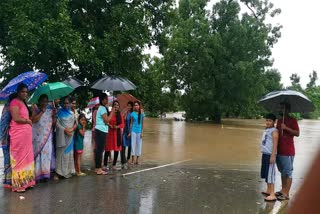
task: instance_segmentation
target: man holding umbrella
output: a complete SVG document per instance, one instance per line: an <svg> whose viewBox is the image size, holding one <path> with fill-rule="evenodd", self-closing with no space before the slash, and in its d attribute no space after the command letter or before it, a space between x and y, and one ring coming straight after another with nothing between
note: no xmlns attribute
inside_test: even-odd
<svg viewBox="0 0 320 214"><path fill-rule="evenodd" d="M293 138L299 136L299 127L296 119L291 117L290 117L289 113L291 108L290 104L286 103L281 103L281 118L279 118L277 124L277 128L279 131L279 141L278 146L277 161L276 159L278 169L281 173L282 189L278 192L276 192L276 197L277 195L278 200L289 200L289 193L291 186L292 182L293 164L295 153L294 141Z"/></svg>

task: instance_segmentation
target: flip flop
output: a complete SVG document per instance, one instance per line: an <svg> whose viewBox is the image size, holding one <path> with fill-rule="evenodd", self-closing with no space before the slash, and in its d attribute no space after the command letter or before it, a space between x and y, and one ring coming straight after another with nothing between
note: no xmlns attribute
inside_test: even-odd
<svg viewBox="0 0 320 214"><path fill-rule="evenodd" d="M261 194L265 196L269 196L270 194L266 192L262 191Z"/></svg>
<svg viewBox="0 0 320 214"><path fill-rule="evenodd" d="M283 193L279 191L275 193L275 197L276 195L277 197L283 195Z"/></svg>
<svg viewBox="0 0 320 214"><path fill-rule="evenodd" d="M269 199L265 198L264 201L269 202L273 202L277 201L277 198L271 199Z"/></svg>
<svg viewBox="0 0 320 214"><path fill-rule="evenodd" d="M104 171L100 171L102 172L96 172L97 175L107 175L108 173Z"/></svg>
<svg viewBox="0 0 320 214"><path fill-rule="evenodd" d="M282 194L282 195L279 196L278 195L277 200L281 201L285 200L289 200L289 197Z"/></svg>

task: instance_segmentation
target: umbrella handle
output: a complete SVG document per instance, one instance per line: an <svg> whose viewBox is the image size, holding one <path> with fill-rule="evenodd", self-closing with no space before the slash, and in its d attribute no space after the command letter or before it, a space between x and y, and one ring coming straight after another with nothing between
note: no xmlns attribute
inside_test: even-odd
<svg viewBox="0 0 320 214"><path fill-rule="evenodd" d="M284 105L283 113L283 117L282 124L284 124L285 114L285 107ZM283 137L283 129L281 128L282 133L281 134Z"/></svg>

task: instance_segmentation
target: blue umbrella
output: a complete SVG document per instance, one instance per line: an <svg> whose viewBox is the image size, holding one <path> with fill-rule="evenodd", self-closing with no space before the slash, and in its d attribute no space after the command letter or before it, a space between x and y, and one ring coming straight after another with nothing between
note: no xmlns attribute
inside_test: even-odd
<svg viewBox="0 0 320 214"><path fill-rule="evenodd" d="M11 94L17 91L17 86L21 83L23 83L27 85L29 91L34 89L47 79L49 77L45 74L40 72L31 71L29 71L21 74L11 80L10 81L0 92L0 100L6 100L9 96Z"/></svg>

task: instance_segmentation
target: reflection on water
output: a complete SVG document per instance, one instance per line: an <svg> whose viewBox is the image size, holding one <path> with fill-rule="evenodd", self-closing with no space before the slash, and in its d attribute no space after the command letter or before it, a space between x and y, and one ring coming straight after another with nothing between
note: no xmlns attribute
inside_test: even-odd
<svg viewBox="0 0 320 214"><path fill-rule="evenodd" d="M260 140L264 127L264 120L225 120L223 125L217 125L205 123L190 123L179 121L153 119L147 118L144 125L145 129L145 137L143 143L143 159L146 161L155 161L161 163L166 163L186 159L192 159L195 164L218 165L222 167L232 167L249 169L256 168L260 165ZM300 137L295 138L296 154L295 163L303 169L300 170L305 170L319 148L320 133L318 131L320 128L320 121L302 120L299 124L301 132Z"/></svg>

